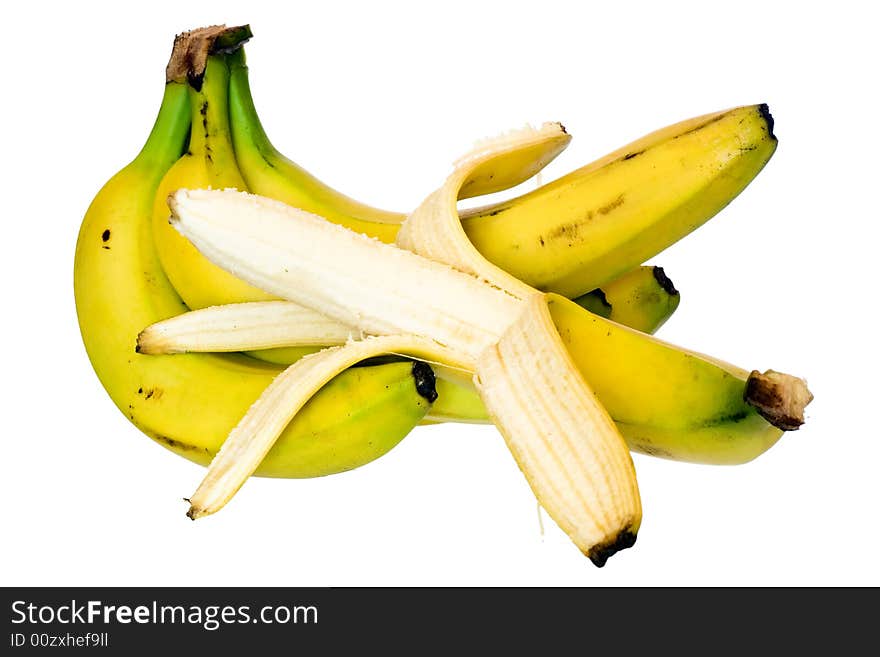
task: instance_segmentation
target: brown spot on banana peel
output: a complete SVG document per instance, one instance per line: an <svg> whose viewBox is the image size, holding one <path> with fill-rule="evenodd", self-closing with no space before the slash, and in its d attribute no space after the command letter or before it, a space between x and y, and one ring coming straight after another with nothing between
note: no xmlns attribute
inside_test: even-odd
<svg viewBox="0 0 880 657"><path fill-rule="evenodd" d="M551 240L555 240L563 237L571 239L577 237L580 227L591 221L595 213L592 210L587 212L584 219L574 222L564 224L554 229L547 235L547 239ZM544 241L543 236L539 238L543 247Z"/></svg>
<svg viewBox="0 0 880 657"><path fill-rule="evenodd" d="M803 379L769 369L763 373L753 370L747 380L744 396L745 402L754 407L761 416L774 426L785 431L797 430L804 422L804 409L814 399Z"/></svg>
<svg viewBox="0 0 880 657"><path fill-rule="evenodd" d="M624 202L624 194L620 194L619 196L607 204L603 206L598 209L599 214L606 215L615 209L621 206Z"/></svg>
<svg viewBox="0 0 880 657"><path fill-rule="evenodd" d="M212 453L206 447L200 447L159 434L154 434L150 436L156 441L172 449L187 452L203 452L208 454Z"/></svg>
<svg viewBox="0 0 880 657"><path fill-rule="evenodd" d="M209 102L206 100L201 104L199 112L202 118L202 124L205 131L205 135L206 139L209 136L208 131L208 121L207 117Z"/></svg>
<svg viewBox="0 0 880 657"><path fill-rule="evenodd" d="M549 240L556 240L562 238L567 239L571 243L575 240L580 240L579 232L581 227L591 222L597 213L604 216L623 205L625 198L625 194L620 194L614 199L594 210L590 210L586 212L582 219L573 222L569 222L556 227L545 236ZM545 244L544 236L538 236L542 246Z"/></svg>
<svg viewBox="0 0 880 657"><path fill-rule="evenodd" d="M729 115L730 111L724 112L692 128L673 137L673 139L677 139L701 130L710 125L723 119Z"/></svg>
<svg viewBox="0 0 880 657"><path fill-rule="evenodd" d="M152 388L145 392L144 398L147 400L153 398L157 400L161 398L165 391L161 388Z"/></svg>
<svg viewBox="0 0 880 657"><path fill-rule="evenodd" d="M602 568L609 558L621 550L629 548L635 544L637 536L630 526L617 534L617 536L605 543L597 545L584 554L592 561L596 567Z"/></svg>

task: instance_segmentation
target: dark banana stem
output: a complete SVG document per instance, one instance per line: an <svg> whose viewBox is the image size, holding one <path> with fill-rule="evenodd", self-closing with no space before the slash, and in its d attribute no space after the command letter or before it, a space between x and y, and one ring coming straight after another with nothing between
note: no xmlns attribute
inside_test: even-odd
<svg viewBox="0 0 880 657"><path fill-rule="evenodd" d="M200 28L179 34L175 38L172 54L166 69L166 82L185 82L198 91L201 87L209 55L229 54L237 50L250 39L252 33L248 25L229 27L222 25Z"/></svg>

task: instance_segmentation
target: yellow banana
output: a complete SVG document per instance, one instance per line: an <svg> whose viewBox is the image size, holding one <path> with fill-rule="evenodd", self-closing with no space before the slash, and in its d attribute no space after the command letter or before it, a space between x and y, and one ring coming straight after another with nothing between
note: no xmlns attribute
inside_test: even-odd
<svg viewBox="0 0 880 657"><path fill-rule="evenodd" d="M78 319L85 347L96 373L116 405L139 429L168 449L197 463L208 464L230 431L282 369L239 355L188 354L180 356L145 356L135 352L136 336L145 326L188 310L164 274L153 243L152 217L157 186L185 147L191 121L187 85L169 80L156 123L141 153L100 190L83 219L76 247L74 270L74 289ZM257 475L299 477L326 474L356 467L387 452L424 418L433 396L433 376L424 364L401 362L348 369L322 388L304 407L260 465ZM183 45L176 43L175 52L180 56Z"/></svg>
<svg viewBox="0 0 880 657"><path fill-rule="evenodd" d="M462 214L462 224L470 241L488 261L538 289L575 297L598 287L636 267L703 224L736 197L760 171L775 151L777 141L773 133L773 120L766 105L754 105L697 117L656 131L596 161L530 193L496 205Z"/></svg>
<svg viewBox="0 0 880 657"><path fill-rule="evenodd" d="M642 332L654 334L676 310L680 301L680 294L661 266L641 266L591 292L573 299L577 304L593 313Z"/></svg>

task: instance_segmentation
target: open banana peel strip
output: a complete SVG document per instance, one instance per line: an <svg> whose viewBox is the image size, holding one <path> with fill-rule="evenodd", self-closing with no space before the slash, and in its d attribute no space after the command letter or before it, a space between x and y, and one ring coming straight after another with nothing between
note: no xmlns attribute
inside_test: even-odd
<svg viewBox="0 0 880 657"><path fill-rule="evenodd" d="M634 543L641 518L641 506L632 459L615 425L575 366L557 333L543 294L529 297L522 314L495 345L485 350L477 362L475 384L493 420L540 503L580 549L598 566L602 566L611 554Z"/></svg>
<svg viewBox="0 0 880 657"><path fill-rule="evenodd" d="M189 498L190 508L187 515L193 519L214 513L224 506L257 468L287 425L297 413L320 388L345 369L367 358L388 353L401 353L428 360L441 360L457 367L467 367L469 363L462 363L456 356L432 341L412 336L384 336L349 342L343 346L331 347L304 357L278 375L252 406L230 434L210 464L207 474L194 494Z"/></svg>
<svg viewBox="0 0 880 657"><path fill-rule="evenodd" d="M470 273L522 299L534 294L535 290L486 260L472 244L464 231L456 206L457 200L481 193L506 189L522 182L526 173L535 174L568 145L570 138L560 123L547 123L537 130L528 127L480 142L473 151L456 162L454 170L441 188L429 196L404 222L397 236L396 245L430 259L447 264L461 271ZM527 167L523 162L533 163Z"/></svg>

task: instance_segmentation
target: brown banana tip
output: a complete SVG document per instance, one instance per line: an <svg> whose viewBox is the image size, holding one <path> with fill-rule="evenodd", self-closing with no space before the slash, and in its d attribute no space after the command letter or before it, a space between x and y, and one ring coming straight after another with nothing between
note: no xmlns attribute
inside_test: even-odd
<svg viewBox="0 0 880 657"><path fill-rule="evenodd" d="M431 367L426 363L422 361L414 361L412 368L412 376L413 376L417 393L431 403L432 403L438 398L438 394L436 390L436 377Z"/></svg>
<svg viewBox="0 0 880 657"><path fill-rule="evenodd" d="M626 528L617 534L616 537L609 541L593 547L586 555L592 562L595 566L600 568L604 566L609 558L620 551L631 547L635 544L637 536L630 528Z"/></svg>
<svg viewBox="0 0 880 657"><path fill-rule="evenodd" d="M136 339L135 352L139 354L149 354L148 344L144 337L145 329L138 334Z"/></svg>
<svg viewBox="0 0 880 657"><path fill-rule="evenodd" d="M803 379L772 370L767 370L762 374L756 370L751 372L746 383L744 398L747 403L755 408L761 416L774 426L785 431L797 430L804 422L804 409L814 398Z"/></svg>
<svg viewBox="0 0 880 657"><path fill-rule="evenodd" d="M161 335L152 330L150 326L138 333L136 341L135 352L144 355L155 355L169 353L175 353L174 349L168 349L162 340Z"/></svg>
<svg viewBox="0 0 880 657"><path fill-rule="evenodd" d="M777 140L773 130L775 124L773 116L770 112L768 104L762 102L757 108L759 113L766 123L770 139Z"/></svg>
<svg viewBox="0 0 880 657"><path fill-rule="evenodd" d="M655 279L664 291L671 296L677 296L679 294L672 281L665 273L664 268L656 265L653 269L653 275Z"/></svg>
<svg viewBox="0 0 880 657"><path fill-rule="evenodd" d="M170 59L166 68L166 82L188 83L198 92L201 88L208 57L212 55L228 54L238 49L251 38L252 34L249 25L227 27L223 24L195 29L176 35Z"/></svg>

